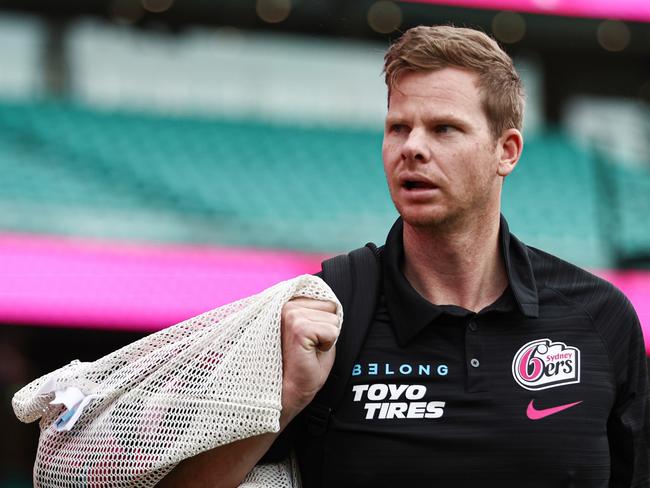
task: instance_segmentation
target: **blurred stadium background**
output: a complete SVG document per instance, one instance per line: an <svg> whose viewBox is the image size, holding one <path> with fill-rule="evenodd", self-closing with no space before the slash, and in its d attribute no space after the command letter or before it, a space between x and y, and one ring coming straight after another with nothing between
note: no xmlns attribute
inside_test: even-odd
<svg viewBox="0 0 650 488"><path fill-rule="evenodd" d="M75 359L93 360L152 331L259 290L279 280L318 269L320 259L373 241L381 244L396 215L384 181L380 151L386 94L381 72L383 52L400 31L417 24L451 23L480 28L496 37L513 56L527 86L526 143L523 160L505 185L504 211L513 232L527 242L600 274L620 287L634 303L650 342L650 3L643 0L485 0L401 2L366 0L58 0L0 0L0 371L2 435L0 443L0 487L30 487L38 427L18 424L10 409L11 396L23 383Z"/></svg>

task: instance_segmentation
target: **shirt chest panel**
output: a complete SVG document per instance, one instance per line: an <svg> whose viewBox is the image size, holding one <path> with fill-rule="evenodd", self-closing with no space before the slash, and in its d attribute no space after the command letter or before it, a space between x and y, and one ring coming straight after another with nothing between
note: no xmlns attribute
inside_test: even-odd
<svg viewBox="0 0 650 488"><path fill-rule="evenodd" d="M348 445L375 452L379 459L397 446L403 457L391 455L372 469L378 478L401 472L416 473L423 453L430 459L436 459L436 476L460 477L474 470L505 474L524 468L548 476L564 476L569 469L576 476L596 479L607 475L609 459L606 425L614 395L606 354L588 319L579 313L567 317L567 310L553 310L538 319L479 316L436 320L405 347L398 346L387 312L380 306L363 349L354 367L344 400L332 420L332 439L344 439ZM355 470L364 463L364 456L344 456L346 449L332 456L341 464ZM462 466L458 465L459 454L463 460Z"/></svg>

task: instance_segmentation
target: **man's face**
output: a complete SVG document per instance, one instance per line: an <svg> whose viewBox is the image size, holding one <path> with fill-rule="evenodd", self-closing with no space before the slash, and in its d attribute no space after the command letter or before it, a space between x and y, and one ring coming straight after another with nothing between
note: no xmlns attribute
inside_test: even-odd
<svg viewBox="0 0 650 488"><path fill-rule="evenodd" d="M438 226L466 220L466 218L479 215L488 204L498 204L502 177L497 174L498 162L497 142L493 137L481 104L481 97L477 86L478 76L470 71L450 67L438 71L405 73L391 91L382 148L384 167L392 200L405 222L416 227Z"/></svg>

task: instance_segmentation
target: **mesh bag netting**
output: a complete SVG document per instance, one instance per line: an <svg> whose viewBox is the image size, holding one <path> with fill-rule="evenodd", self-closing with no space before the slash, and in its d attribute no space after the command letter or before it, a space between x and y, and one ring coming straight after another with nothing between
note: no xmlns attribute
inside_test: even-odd
<svg viewBox="0 0 650 488"><path fill-rule="evenodd" d="M258 465L250 472L239 488L301 488L301 481L299 475L299 468L294 456L292 456L283 462Z"/></svg>
<svg viewBox="0 0 650 488"><path fill-rule="evenodd" d="M40 421L41 432L34 468L34 485L38 487L152 487L182 460L218 446L263 433L278 431L281 406L282 365L280 314L283 305L292 298L300 296L336 302L338 316L342 322L342 308L331 289L319 277L302 275L293 279L281 282L257 294L223 306L150 335L93 362L73 362L30 383L15 394L12 402L15 414L23 422ZM289 462L279 465L261 466L249 475L243 486L291 486L292 476ZM58 393L74 386L86 396L69 431L60 429L74 410L53 402Z"/></svg>

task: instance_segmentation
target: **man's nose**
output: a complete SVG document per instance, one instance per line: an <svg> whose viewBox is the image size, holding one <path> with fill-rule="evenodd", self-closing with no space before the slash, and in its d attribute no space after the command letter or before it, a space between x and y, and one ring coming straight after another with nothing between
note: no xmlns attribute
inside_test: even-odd
<svg viewBox="0 0 650 488"><path fill-rule="evenodd" d="M425 130L419 128L415 128L410 131L408 136L403 145L401 154L402 160L406 161L423 162L428 161L429 157L429 152Z"/></svg>

